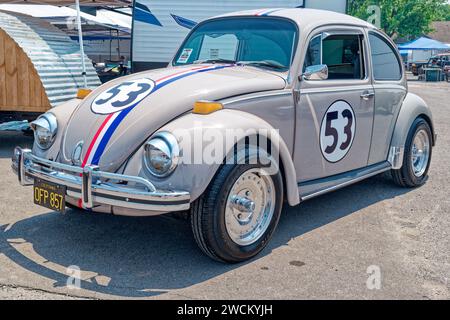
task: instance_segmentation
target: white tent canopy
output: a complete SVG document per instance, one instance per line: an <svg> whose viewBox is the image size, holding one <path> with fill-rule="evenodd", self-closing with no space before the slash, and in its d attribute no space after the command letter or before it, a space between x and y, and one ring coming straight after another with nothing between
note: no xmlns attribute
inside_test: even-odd
<svg viewBox="0 0 450 320"><path fill-rule="evenodd" d="M50 5L37 5L15 4L0 4L0 10L4 10L13 12L17 12L39 18L42 18L50 20L55 24L74 24L77 16L77 11L69 7L61 7ZM79 13L83 24L99 25L107 28L116 29L127 33L131 33L131 16L129 16L114 12L109 10L99 9L96 16L82 12Z"/></svg>
<svg viewBox="0 0 450 320"><path fill-rule="evenodd" d="M81 57L84 57L83 39L81 23L81 18L83 14L80 10L80 4L85 5L89 5L98 7L104 5L119 6L121 7L126 6L130 6L133 0L0 0L0 4L21 4L30 5L34 4L43 5L70 6L75 4L76 13L75 18L78 31L79 42L80 46ZM85 87L87 87L86 71L84 59L81 59L82 68L83 72L82 73L84 80Z"/></svg>
<svg viewBox="0 0 450 320"><path fill-rule="evenodd" d="M8 4L37 4L41 5L44 4L60 6L70 6L75 4L75 0L0 0L0 5L1 3ZM85 6L97 6L95 7L107 5L112 6L127 6L132 4L132 0L79 0L80 5Z"/></svg>

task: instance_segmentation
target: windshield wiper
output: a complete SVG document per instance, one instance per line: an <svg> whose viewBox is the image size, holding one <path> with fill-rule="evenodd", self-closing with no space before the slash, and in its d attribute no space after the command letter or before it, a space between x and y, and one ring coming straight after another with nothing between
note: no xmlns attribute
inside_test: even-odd
<svg viewBox="0 0 450 320"><path fill-rule="evenodd" d="M216 63L231 64L235 64L236 62L235 60L227 59L218 58L216 59L198 60L193 63L197 64L210 63L214 64Z"/></svg>
<svg viewBox="0 0 450 320"><path fill-rule="evenodd" d="M274 61L263 60L261 61L257 61L239 62L239 63L244 65L255 66L267 67L279 70L286 70L287 68L287 67L279 63Z"/></svg>

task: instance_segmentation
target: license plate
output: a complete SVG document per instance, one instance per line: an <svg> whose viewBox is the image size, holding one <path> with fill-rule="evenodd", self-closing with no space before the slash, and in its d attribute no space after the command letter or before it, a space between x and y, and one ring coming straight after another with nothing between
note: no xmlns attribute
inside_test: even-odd
<svg viewBox="0 0 450 320"><path fill-rule="evenodd" d="M38 179L34 179L34 203L52 210L59 212L64 213L65 209L65 202L66 186L64 186L45 181Z"/></svg>

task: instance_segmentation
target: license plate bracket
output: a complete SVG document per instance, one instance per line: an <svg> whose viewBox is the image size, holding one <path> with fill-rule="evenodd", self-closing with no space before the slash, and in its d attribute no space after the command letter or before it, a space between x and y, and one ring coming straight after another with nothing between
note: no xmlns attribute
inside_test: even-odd
<svg viewBox="0 0 450 320"><path fill-rule="evenodd" d="M39 205L58 212L63 213L65 212L65 198L67 187L65 186L43 180L35 178L34 180L33 195L35 204Z"/></svg>

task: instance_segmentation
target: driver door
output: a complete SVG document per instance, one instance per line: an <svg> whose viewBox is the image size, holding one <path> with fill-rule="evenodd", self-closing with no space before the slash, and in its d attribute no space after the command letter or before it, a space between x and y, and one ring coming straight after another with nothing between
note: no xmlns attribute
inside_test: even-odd
<svg viewBox="0 0 450 320"><path fill-rule="evenodd" d="M294 156L294 161L301 193L301 184L311 182L323 178L337 175L367 166L370 149L374 111L374 95L367 55L368 49L364 29L345 27L338 27L319 30L310 36L309 46L305 56L303 72L307 71L309 67L320 65L328 65L328 79L323 80L316 77L302 78L298 84L299 96L296 112L296 134Z"/></svg>

